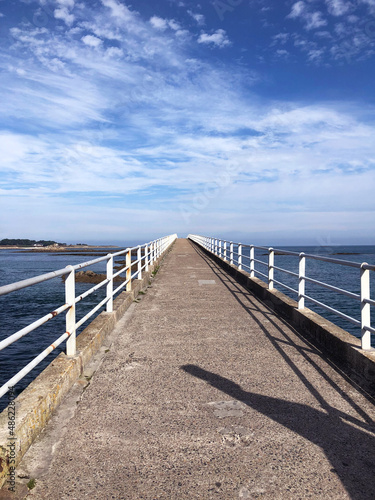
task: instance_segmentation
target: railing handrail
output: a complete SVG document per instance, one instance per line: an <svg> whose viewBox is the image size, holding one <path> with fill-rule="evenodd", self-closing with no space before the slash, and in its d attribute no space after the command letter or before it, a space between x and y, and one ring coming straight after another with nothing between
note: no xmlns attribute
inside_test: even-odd
<svg viewBox="0 0 375 500"><path fill-rule="evenodd" d="M66 354L73 357L76 353L76 330L102 307L106 305L106 312L113 312L113 297L126 286L126 291L131 291L133 277L141 279L143 270L148 271L149 267L154 264L176 239L177 235L173 234L134 247L130 247L92 260L73 265L69 265L64 268L6 285L0 287L0 296L4 295L65 275L65 303L52 311L4 339L0 343L0 351L54 318L66 310L66 331L47 348L17 373L0 388L0 397L2 397L5 393L28 373L59 345L66 339ZM75 271L99 263L107 260L106 278L77 297L75 291ZM76 304L106 284L106 297L93 307L84 317L77 321L75 310ZM125 255L126 259L125 266L113 274L114 257ZM127 278L114 291L113 286L114 278L125 272ZM136 259L132 261L132 253L136 250ZM132 272L133 266L136 266L136 271Z"/></svg>
<svg viewBox="0 0 375 500"><path fill-rule="evenodd" d="M367 350L371 349L371 333L375 333L375 329L371 325L370 306L375 306L375 300L370 299L370 271L375 271L375 265L371 265L365 262L361 263L344 260L301 252L301 253L280 249L232 242L213 237L197 235L188 235L189 238L210 252L226 261L228 256L227 243L230 243L229 262L240 270L244 267L250 271L250 278L254 278L256 274L267 279L269 290L273 289L275 283L297 294L298 298L298 309L304 309L306 299L353 323L361 326L361 348ZM360 295L312 278L306 275L306 259L321 261L360 269ZM305 282L310 282L338 293L342 294L360 302L361 321L345 314L340 311L305 294ZM298 274L274 265L275 255L289 255L299 258L299 270ZM282 282L274 279L274 269L298 278L298 291ZM255 258L254 249L268 251L268 262ZM267 274L255 269L255 262L268 268ZM243 248L250 248L250 256L243 255ZM249 260L249 264L243 264L243 259ZM238 246L238 252L234 251L233 246ZM225 254L221 251L224 246ZM237 260L233 257L237 255Z"/></svg>
<svg viewBox="0 0 375 500"><path fill-rule="evenodd" d="M6 285L0 286L0 296L5 295L14 291L29 287L49 280L58 277L62 276L67 273L66 267L61 269L47 273L23 280ZM133 247L128 247L120 251L113 253L109 253L104 256L88 261L87 261L71 266L74 270L82 269L103 261L108 260L109 256L116 257L139 248L139 247L143 248L151 244L153 242L149 242L144 244ZM132 266L133 264L136 262L132 262Z"/></svg>
<svg viewBox="0 0 375 500"><path fill-rule="evenodd" d="M337 264L345 265L351 267L360 268L364 265L364 269L375 271L375 265L371 265L366 263L361 264L361 263L354 262L341 259L337 259L314 254L309 254L305 253L305 256L312 259L329 262ZM236 245L240 245L244 248L252 248L262 250L269 251L270 247L260 246L256 245L233 242L228 240L224 240L216 238L211 238L223 243L227 243ZM272 247L275 253L294 256L299 256L301 253ZM188 234L188 238L192 239L193 236L201 236ZM235 254L237 253L233 252Z"/></svg>

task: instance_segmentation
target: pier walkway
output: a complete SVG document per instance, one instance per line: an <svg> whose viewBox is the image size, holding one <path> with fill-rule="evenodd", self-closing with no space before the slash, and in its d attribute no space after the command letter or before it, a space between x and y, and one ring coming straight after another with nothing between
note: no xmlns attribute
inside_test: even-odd
<svg viewBox="0 0 375 500"><path fill-rule="evenodd" d="M36 479L36 486L27 497L37 499L221 499L254 498L279 499L321 498L328 499L373 499L375 494L375 448L374 405L314 347L225 272L190 241L179 238L167 255L151 287L117 325L112 337L112 343L85 389L69 408L69 397L51 420L52 430L47 429L26 455L18 469Z"/></svg>

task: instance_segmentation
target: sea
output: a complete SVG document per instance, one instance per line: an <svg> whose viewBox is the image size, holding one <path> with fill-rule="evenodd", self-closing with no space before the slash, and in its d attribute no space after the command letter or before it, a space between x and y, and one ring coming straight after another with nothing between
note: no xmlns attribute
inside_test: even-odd
<svg viewBox="0 0 375 500"><path fill-rule="evenodd" d="M63 279L59 277L0 297L0 341L65 303L65 287ZM28 252L24 250L0 249L0 286L15 282L84 262L106 253L118 251L122 248L90 248L90 252L74 249L70 253L52 252ZM0 386L1 386L65 332L65 314L63 313L12 344L0 352ZM306 276L355 293L360 294L360 269L307 259L306 266ZM355 246L321 246L317 247L297 246L290 247L280 246L279 249L315 255L327 256L342 260L375 265L375 246ZM360 302L343 295L310 283L306 283L306 294L356 319L360 320ZM355 336L360 338L360 328L346 320L306 300L305 305ZM65 350L65 342L58 347L16 385L14 393L18 394L61 352ZM77 304L77 321L90 311L105 295L105 286ZM275 266L298 273L298 258L293 256L275 254ZM298 286L298 279L275 269L275 279L297 290ZM76 295L82 293L94 285L85 283L76 283ZM266 250L256 250L255 258L267 263L268 255ZM88 268L99 273L105 273L105 261L94 265ZM298 298L295 293L279 285L274 287L293 299ZM375 298L375 272L371 272L371 299ZM254 269L267 273L267 267L257 262ZM0 410L4 409L8 403L6 394L0 401ZM93 320L94 316L78 330L77 335ZM244 256L243 263L248 265L248 260ZM249 255L245 248L242 254ZM375 346L374 337L371 344Z"/></svg>

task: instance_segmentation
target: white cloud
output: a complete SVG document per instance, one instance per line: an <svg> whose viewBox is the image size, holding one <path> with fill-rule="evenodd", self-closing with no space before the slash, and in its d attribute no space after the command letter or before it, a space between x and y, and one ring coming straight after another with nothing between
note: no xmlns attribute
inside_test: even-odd
<svg viewBox="0 0 375 500"><path fill-rule="evenodd" d="M354 15L351 15L347 16L347 18L348 22L353 24L354 23L358 23L359 19L360 20L358 16Z"/></svg>
<svg viewBox="0 0 375 500"><path fill-rule="evenodd" d="M54 10L54 16L56 19L60 19L64 21L67 26L71 26L75 20L75 16L69 11L75 7L75 1L73 0L57 0L56 3L58 4L58 8Z"/></svg>
<svg viewBox="0 0 375 500"><path fill-rule="evenodd" d="M119 21L127 21L132 20L133 17L128 7L121 3L116 0L101 0L102 4L106 7L110 9L111 13L111 16Z"/></svg>
<svg viewBox="0 0 375 500"><path fill-rule="evenodd" d="M337 16L341 16L345 14L350 10L352 9L352 6L351 2L344 0L326 0L326 5L327 3L328 10L332 15Z"/></svg>
<svg viewBox="0 0 375 500"><path fill-rule="evenodd" d="M58 4L64 7L72 9L75 5L75 0L56 0Z"/></svg>
<svg viewBox="0 0 375 500"><path fill-rule="evenodd" d="M324 31L317 31L315 32L315 36L320 38L323 39L332 39L332 36L330 32L326 30Z"/></svg>
<svg viewBox="0 0 375 500"><path fill-rule="evenodd" d="M223 47L230 44L231 43L228 38L225 31L226 30L220 29L217 30L212 34L203 33L199 36L198 41L198 43L209 44L213 44L219 47Z"/></svg>
<svg viewBox="0 0 375 500"><path fill-rule="evenodd" d="M306 5L304 1L299 1L293 4L290 14L286 17L292 18L294 18L301 17L306 11Z"/></svg>
<svg viewBox="0 0 375 500"><path fill-rule="evenodd" d="M362 3L367 5L372 12L374 12L375 10L375 0L358 0Z"/></svg>
<svg viewBox="0 0 375 500"><path fill-rule="evenodd" d="M317 11L312 13L307 13L305 17L306 25L306 29L310 30L311 29L316 29L327 25L327 21L323 18L322 12Z"/></svg>
<svg viewBox="0 0 375 500"><path fill-rule="evenodd" d="M122 57L124 54L123 50L121 48L115 47L109 47L106 51L106 55L110 57Z"/></svg>
<svg viewBox="0 0 375 500"><path fill-rule="evenodd" d="M91 35L86 35L80 39L85 43L83 44L93 47L99 47L103 42L102 40L95 36Z"/></svg>
<svg viewBox="0 0 375 500"><path fill-rule="evenodd" d="M375 45L372 26L373 22L364 18L363 5L367 5L371 12L371 5L375 6L375 0L325 0L324 3L327 10L323 12L314 9L318 4L317 0L299 1L294 3L287 18L302 22L306 32L296 31L290 34L290 39L306 56L310 62L313 55L314 63L329 64L338 62L348 64L355 60L363 61L371 58L375 53ZM286 45L286 48L290 48L283 37L276 35L270 45L270 50L279 45ZM323 51L320 57L316 57L319 51Z"/></svg>
<svg viewBox="0 0 375 500"><path fill-rule="evenodd" d="M154 17L150 18L150 23L153 27L154 28L158 30L165 31L168 27L175 31L181 31L181 27L179 23L172 19L170 20L161 18L157 16L152 16Z"/></svg>
<svg viewBox="0 0 375 500"><path fill-rule="evenodd" d="M109 231L106 240L113 238L114 231L126 231L137 236L143 231L150 240L149 227L154 222L155 231L166 232L165 220L170 220L171 230L189 230L180 210L190 211L193 225L212 224L212 232L227 227L248 227L248 213L258 213L253 227L269 224L268 229L295 227L308 231L345 225L352 229L357 227L353 213L357 211L357 219L371 225L369 213L374 206L372 175L375 167L375 124L363 116L363 106L352 103L349 107L340 102L309 105L274 101L271 108L249 88L257 77L242 67L228 66L224 69L198 56L191 49L191 39L175 36L184 29L171 26L172 20L165 20L165 30L158 30L149 22L114 0L103 0L104 10L82 14L75 10L77 30L50 30L24 26L15 29L12 55L0 54L2 93L0 147L2 154L0 169L0 201L11 216L2 230L7 231L13 226L22 227L22 215L32 213L34 227L45 227L53 233L56 221L72 217L78 231L97 239L100 232ZM322 46L312 41L310 32L303 38L283 33L274 37L282 46L272 50L282 56L295 49L293 43L315 62L324 57ZM199 43L220 46L229 42L223 29L212 33L201 33ZM220 195L211 197L208 205L199 205L199 194L212 191L212 185ZM214 181L229 174L229 183L222 190ZM22 131L12 132L16 118L22 125ZM365 42L353 32L358 48ZM97 49L88 51L86 44Z"/></svg>
<svg viewBox="0 0 375 500"><path fill-rule="evenodd" d="M168 27L168 23L166 19L163 19L159 17L155 16L153 16L150 20L151 25L156 29L164 31Z"/></svg>
<svg viewBox="0 0 375 500"><path fill-rule="evenodd" d="M204 25L205 23L205 19L204 15L192 12L191 10L187 10L188 14L196 21L198 25Z"/></svg>
<svg viewBox="0 0 375 500"><path fill-rule="evenodd" d="M323 26L327 25L327 21L323 17L322 13L318 11L312 12L309 9L306 3L302 1L297 1L292 7L291 11L287 17L293 19L301 18L305 22L305 26L307 30L317 29Z"/></svg>
<svg viewBox="0 0 375 500"><path fill-rule="evenodd" d="M181 29L181 28L180 24L175 21L176 20L172 20L174 19L168 21L168 24L170 28L176 31Z"/></svg>
<svg viewBox="0 0 375 500"><path fill-rule="evenodd" d="M175 32L176 36L180 37L181 38L189 38L190 34L189 30L181 29Z"/></svg>
<svg viewBox="0 0 375 500"><path fill-rule="evenodd" d="M59 8L54 11L54 16L56 19L60 19L64 21L68 26L71 26L73 23L75 19L75 16L72 14L70 14L67 8Z"/></svg>
<svg viewBox="0 0 375 500"><path fill-rule="evenodd" d="M281 43L282 45L286 43L289 39L290 38L290 34L288 33L280 33L278 34L273 36L273 40L276 42Z"/></svg>
<svg viewBox="0 0 375 500"><path fill-rule="evenodd" d="M312 49L314 50L310 50L307 55L308 55L309 60L313 62L319 62L321 61L325 51L322 49Z"/></svg>
<svg viewBox="0 0 375 500"><path fill-rule="evenodd" d="M290 53L287 50L283 49L278 49L277 48L276 53L279 57L285 57L283 58L289 57Z"/></svg>

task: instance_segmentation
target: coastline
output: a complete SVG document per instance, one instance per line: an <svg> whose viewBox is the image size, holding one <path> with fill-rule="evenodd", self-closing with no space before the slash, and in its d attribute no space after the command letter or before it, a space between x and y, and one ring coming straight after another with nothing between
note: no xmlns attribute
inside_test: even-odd
<svg viewBox="0 0 375 500"><path fill-rule="evenodd" d="M116 245L89 245L85 246L79 245L71 245L67 246L60 246L36 247L32 247L10 246L0 246L0 250L21 250L26 253L52 253L61 252L68 253L79 250L88 253L97 250L104 249L115 249L120 247Z"/></svg>

